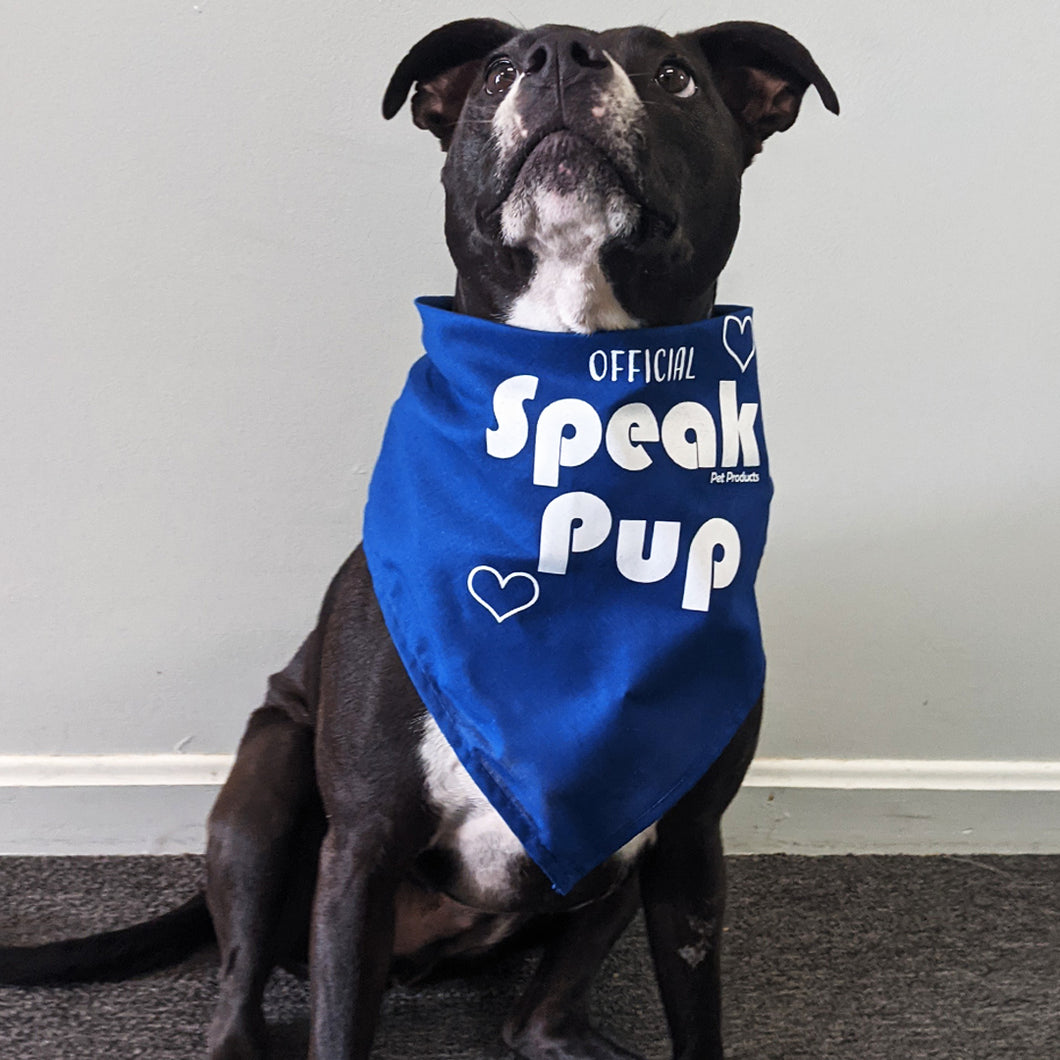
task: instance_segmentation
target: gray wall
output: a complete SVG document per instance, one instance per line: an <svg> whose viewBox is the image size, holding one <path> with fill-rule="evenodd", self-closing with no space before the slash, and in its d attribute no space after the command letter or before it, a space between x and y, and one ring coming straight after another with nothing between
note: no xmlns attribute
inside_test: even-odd
<svg viewBox="0 0 1060 1060"><path fill-rule="evenodd" d="M357 540L367 481L387 411L415 354L414 294L449 291L437 146L402 114L388 126L378 110L391 68L417 37L445 20L474 14L600 26L636 22L657 13L632 2L526 3L513 12L418 0L397 4L84 2L62 6L8 5L0 54L0 278L0 756L0 849L195 848L200 788L127 789L23 786L25 755L229 754L264 685L309 628L328 578ZM979 760L1005 790L1010 760L1060 761L1060 565L1057 558L1060 482L1057 148L1048 120L1060 34L1060 8L1042 0L1000 10L996 5L745 0L704 5L680 1L667 7L660 28L678 30L735 17L777 22L807 42L839 90L844 116L834 120L811 94L795 129L770 141L745 181L743 230L720 295L754 305L777 497L760 594L770 662L765 758ZM855 846L868 848L890 828L894 847L954 843L982 798L971 791L936 836L892 824L921 804L913 793L785 803L784 780L753 790L740 809L738 847L804 846L856 804L872 803ZM995 832L1025 850L1052 843L1018 808L1001 815ZM155 799L169 807L170 824L122 824Z"/></svg>

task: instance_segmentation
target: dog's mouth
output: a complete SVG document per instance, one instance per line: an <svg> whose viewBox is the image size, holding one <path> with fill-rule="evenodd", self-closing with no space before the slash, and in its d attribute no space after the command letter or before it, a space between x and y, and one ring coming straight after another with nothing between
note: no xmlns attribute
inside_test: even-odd
<svg viewBox="0 0 1060 1060"><path fill-rule="evenodd" d="M519 183L529 179L546 180L560 193L573 193L584 179L601 178L622 186L631 199L638 200L639 194L632 181L621 172L618 163L605 149L567 128L541 134L530 139L510 164L508 177L502 196L502 202L509 198Z"/></svg>
<svg viewBox="0 0 1060 1060"><path fill-rule="evenodd" d="M562 196L599 194L614 203L622 199L636 218L636 230L641 233L673 230L677 223L647 202L641 182L629 166L618 160L613 152L583 135L564 128L545 131L529 137L508 161L498 190L482 195L478 204L479 223L485 231L499 234L502 226L502 213L522 195L543 190Z"/></svg>

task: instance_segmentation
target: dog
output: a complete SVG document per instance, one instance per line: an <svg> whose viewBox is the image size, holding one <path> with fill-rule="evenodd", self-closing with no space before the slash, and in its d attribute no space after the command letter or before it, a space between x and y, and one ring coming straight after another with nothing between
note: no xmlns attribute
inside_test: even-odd
<svg viewBox="0 0 1060 1060"><path fill-rule="evenodd" d="M416 693L385 626L362 548L357 547L328 588L316 627L284 670L270 678L265 703L253 713L209 820L205 893L159 919L90 939L0 950L0 982L34 983L123 977L174 961L215 935L220 953L220 996L208 1036L210 1060L251 1060L267 1054L262 992L274 965L307 969L311 984L310 1055L318 1060L364 1060L369 1056L383 993L392 977L410 979L524 937L546 940L538 970L502 1028L506 1044L525 1060L632 1060L633 1055L589 1024L586 999L596 971L637 910L642 907L675 1058L713 1060L723 1057L719 960L725 882L719 822L754 753L761 715L761 697L710 769L656 822L561 895L520 845L463 767ZM780 28L736 21L673 36L645 26L594 32L554 24L526 31L486 18L444 25L419 41L397 67L384 96L383 114L392 119L410 95L414 124L436 136L444 152L445 232L456 270L455 312L528 329L579 334L703 321L714 309L717 280L737 237L742 176L769 136L792 127L809 86L838 115L836 94L806 49Z"/></svg>

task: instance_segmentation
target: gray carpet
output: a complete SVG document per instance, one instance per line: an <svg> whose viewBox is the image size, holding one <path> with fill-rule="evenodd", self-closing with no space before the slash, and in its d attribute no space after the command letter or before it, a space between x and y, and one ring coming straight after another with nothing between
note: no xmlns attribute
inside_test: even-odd
<svg viewBox="0 0 1060 1060"><path fill-rule="evenodd" d="M731 858L725 959L727 1043L730 1060L891 1060L921 1058L964 1060L1046 1060L1060 1056L1060 857L890 857L800 858L776 857ZM0 988L0 1056L7 1060L67 1060L200 1058L216 983L212 953L206 953L179 967L128 983L35 990ZM109 927L166 909L198 888L201 859L181 858L0 858L0 940L25 942ZM517 957L487 975L389 994L374 1060L507 1060L510 1054L496 1042L502 1014L527 973L527 963ZM636 925L619 945L601 976L596 1003L598 1018L619 1038L652 1060L670 1057L642 929ZM270 986L267 1003L276 1059L306 1055L306 985L279 972Z"/></svg>

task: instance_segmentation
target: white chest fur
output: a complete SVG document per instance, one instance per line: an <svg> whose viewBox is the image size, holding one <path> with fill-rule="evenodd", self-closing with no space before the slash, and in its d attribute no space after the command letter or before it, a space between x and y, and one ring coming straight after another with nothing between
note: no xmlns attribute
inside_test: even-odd
<svg viewBox="0 0 1060 1060"><path fill-rule="evenodd" d="M522 844L488 801L461 763L433 718L427 714L419 753L424 769L428 796L441 816L431 845L452 851L460 856L465 883L485 898L502 899L511 891L514 877L525 854Z"/></svg>
<svg viewBox="0 0 1060 1060"><path fill-rule="evenodd" d="M521 867L527 857L523 845L489 802L459 760L433 718L428 714L425 718L419 755L424 768L428 797L441 816L431 845L457 853L461 861L463 886L477 895L488 905L503 902L514 891ZM633 861L655 837L655 824L633 838L614 855L626 863Z"/></svg>

